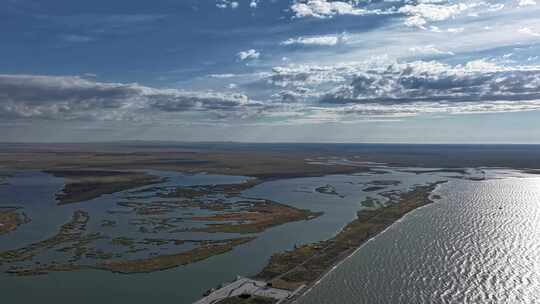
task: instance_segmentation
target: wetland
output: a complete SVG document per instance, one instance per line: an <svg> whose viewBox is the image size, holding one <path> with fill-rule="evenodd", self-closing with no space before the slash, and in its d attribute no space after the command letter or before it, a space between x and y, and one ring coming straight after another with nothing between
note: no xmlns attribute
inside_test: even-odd
<svg viewBox="0 0 540 304"><path fill-rule="evenodd" d="M63 281L71 288L83 292L73 281L67 282L72 277L96 276L105 281L138 282L137 275L150 275L157 278L172 275L187 286L180 295L174 293L181 303L189 303L200 297L204 291L240 275L264 278L281 287L290 289L301 284L308 284L368 237L392 222L395 218L389 217L377 225L368 221L358 227L354 224L376 210L390 210L400 197L410 191L419 191L419 185L427 185L447 177L415 174L388 168L382 173L365 173L364 169L356 174L332 175L275 179L149 170L140 171L94 170L78 173L67 172L57 173L29 170L15 171L0 190L6 200L6 212L20 216L15 229L8 233L14 237L0 242L0 281L16 290L29 282L47 285L49 278ZM136 176L135 182L112 193L110 189L89 194L83 192L70 192L68 184L92 182L99 176L112 177L112 182ZM343 237L343 233L351 228L359 238ZM305 258L314 262L300 266L295 261ZM217 271L216 277L200 276L208 271ZM381 188L376 191L364 191L375 184ZM69 203L64 200L65 193L71 193ZM121 275L122 279L110 277L106 273ZM374 204L367 206L364 200L372 200Z"/></svg>
<svg viewBox="0 0 540 304"><path fill-rule="evenodd" d="M0 186L0 282L5 288L5 296L25 304L40 300L89 302L123 300L128 292L131 303L148 303L158 294L165 301L192 303L207 290L234 279L237 275L268 280L276 287L291 289L303 285L309 286L325 277L328 271L413 209L443 198L440 194L429 196L434 187L445 181L481 182L492 175L486 168L435 168L416 166L412 160L402 166L369 161L369 155L351 156L353 152L341 151L340 156L332 156L330 152L295 150L288 147L271 146L269 151L248 147L241 151L222 150L209 152L209 147L192 146L168 151L151 147L135 148L104 147L101 151L87 152L76 146L62 146L52 153L47 149L24 146L24 151L4 151L0 156L1 175ZM256 299L231 299L231 301L252 301Z"/></svg>

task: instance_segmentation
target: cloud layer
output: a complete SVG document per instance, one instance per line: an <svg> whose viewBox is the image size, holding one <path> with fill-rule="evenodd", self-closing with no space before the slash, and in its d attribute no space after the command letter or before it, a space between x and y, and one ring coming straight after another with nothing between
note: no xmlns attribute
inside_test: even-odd
<svg viewBox="0 0 540 304"><path fill-rule="evenodd" d="M5 120L41 119L58 120L160 120L224 122L231 124L254 123L292 123L357 120L375 117L401 117L432 113L465 113L522 111L538 109L540 97L540 60L537 55L540 42L539 4L532 0L450 0L393 0L371 1L345 0L244 1L216 0L199 7L198 0L182 8L193 8L191 22L197 21L199 10L214 10L215 28L207 28L200 24L183 37L182 45L171 45L160 60L150 59L174 72L155 72L156 78L144 83L161 83L160 88L129 82L116 83L99 81L99 71L85 70L75 74L96 73L97 77L0 74L0 116ZM72 17L39 17L49 22L72 24L68 31L56 37L71 45L92 47L113 33L115 37L130 34L133 27L138 24L142 32L171 22L168 14L128 15ZM274 4L274 14L267 18L266 13ZM130 69L136 67L131 60L124 60ZM195 43L213 41L197 49ZM176 63L183 60L186 66L177 69ZM180 26L168 28L174 33ZM178 87L195 89L182 90Z"/></svg>
<svg viewBox="0 0 540 304"><path fill-rule="evenodd" d="M160 89L136 84L108 83L98 82L75 76L64 76L0 75L0 115L5 119L30 119L34 118L60 120L82 119L87 120L150 120L155 119L190 120L199 119L206 122L219 121L231 124L254 123L295 123L355 120L376 117L386 117L390 118L439 113L467 113L525 111L540 109L540 67L531 66L515 68L480 59L463 64L451 65L435 61L395 62L384 65L377 61L336 64L331 66L289 65L275 68L271 74L261 74L246 84L234 87L231 92L223 93L212 91L187 91L175 89ZM257 87L259 99L252 98L249 87ZM268 93L261 98L260 91L263 86ZM221 79L235 78L232 74Z"/></svg>
<svg viewBox="0 0 540 304"><path fill-rule="evenodd" d="M219 116L223 117L225 112L231 112L248 111L250 107L257 107L257 103L249 101L246 95L211 92L192 92L173 89L157 89L137 84L107 83L97 82L75 76L0 75L0 115L6 118L37 118L63 120L80 119L105 120L143 119L149 115L171 112L197 112L214 113Z"/></svg>
<svg viewBox="0 0 540 304"><path fill-rule="evenodd" d="M418 61L406 63L394 62L386 65L379 62L363 62L339 64L330 66L314 66L304 65L275 68L273 74L261 80L279 90L275 97L280 98L281 102L303 106L305 111L313 111L331 113L336 116L344 116L360 118L370 116L412 116L428 113L463 113L523 111L539 109L540 103L540 67L533 66L521 67L510 67L483 60L476 60L463 64L451 65L435 61Z"/></svg>
<svg viewBox="0 0 540 304"><path fill-rule="evenodd" d="M419 101L442 102L468 102L515 101L540 100L540 68L532 67L520 69L501 67L489 62L479 60L469 62L464 65L453 66L436 62L415 62L404 64L394 64L383 69L363 71L354 76L350 84L342 87L324 97L325 102L334 103L359 103L370 102L399 104Z"/></svg>

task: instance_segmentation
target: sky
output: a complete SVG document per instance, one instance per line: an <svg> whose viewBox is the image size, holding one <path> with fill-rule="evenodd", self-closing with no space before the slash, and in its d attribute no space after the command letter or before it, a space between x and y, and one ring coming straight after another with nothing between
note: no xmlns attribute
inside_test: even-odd
<svg viewBox="0 0 540 304"><path fill-rule="evenodd" d="M0 142L67 142L141 140L278 142L355 142L442 143L540 143L540 3L535 0L492 1L488 0L213 0L92 0L0 0Z"/></svg>

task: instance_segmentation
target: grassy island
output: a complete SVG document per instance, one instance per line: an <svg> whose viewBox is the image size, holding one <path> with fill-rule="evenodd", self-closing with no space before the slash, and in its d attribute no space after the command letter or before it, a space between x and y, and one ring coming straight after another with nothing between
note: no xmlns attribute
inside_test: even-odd
<svg viewBox="0 0 540 304"><path fill-rule="evenodd" d="M56 195L57 200L59 204L66 204L79 202L93 199L105 194L110 194L121 191L158 183L163 179L141 172L114 171L98 170L78 170L48 170L46 172L57 177L62 177L66 179L66 183L61 192Z"/></svg>
<svg viewBox="0 0 540 304"><path fill-rule="evenodd" d="M5 208L0 208L0 235L8 233L17 229L17 227L23 224L28 223L32 220L23 212L19 212L20 208L12 207L7 207Z"/></svg>
<svg viewBox="0 0 540 304"><path fill-rule="evenodd" d="M315 191L322 194L335 195L341 197L345 197L341 195L336 191L335 187L329 184L326 184L328 185L318 187L314 190L317 190Z"/></svg>
<svg viewBox="0 0 540 304"><path fill-rule="evenodd" d="M320 212L314 212L304 209L299 209L272 201L267 200L263 202L258 202L251 206L239 212L222 213L204 217L203 216L191 217L190 220L215 222L224 221L228 223L221 223L209 224L207 227L190 229L191 231L202 232L208 232L212 233L216 232L231 233L259 233L271 227L295 221L308 220L315 218L323 214ZM235 223L228 222L234 221Z"/></svg>
<svg viewBox="0 0 540 304"><path fill-rule="evenodd" d="M60 231L55 235L42 241L17 249L8 251L0 252L0 264L7 262L14 262L28 260L40 253L55 246L65 243L81 241L83 237L82 234L85 229L89 219L88 213L84 211L78 210L74 212L71 221L61 226Z"/></svg>
<svg viewBox="0 0 540 304"><path fill-rule="evenodd" d="M155 271L164 270L196 262L230 251L235 247L244 244L253 240L253 237L247 237L245 238L241 238L225 240L221 242L208 244L179 254L165 255L136 260L114 261L106 262L98 264L96 268L124 274L141 273L153 272Z"/></svg>
<svg viewBox="0 0 540 304"><path fill-rule="evenodd" d="M205 196L213 194L222 194L228 196L235 196L239 195L244 191L257 185L263 182L263 180L256 178L252 178L244 182L232 184L205 185L193 186L184 186L176 187L175 190L165 194L162 194L163 197L174 197L191 199Z"/></svg>

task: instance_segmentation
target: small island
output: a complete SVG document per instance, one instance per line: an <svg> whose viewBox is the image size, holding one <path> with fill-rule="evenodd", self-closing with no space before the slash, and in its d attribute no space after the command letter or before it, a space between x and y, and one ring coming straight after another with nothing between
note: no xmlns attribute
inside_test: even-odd
<svg viewBox="0 0 540 304"><path fill-rule="evenodd" d="M316 188L315 191L319 193L331 195L335 195L340 197L343 198L344 196L339 194L336 190L335 187L329 184L325 184L327 185L321 186Z"/></svg>
<svg viewBox="0 0 540 304"><path fill-rule="evenodd" d="M96 269L101 269L124 274L145 273L163 270L189 264L206 259L212 256L222 254L231 250L235 247L249 242L256 238L253 237L248 237L212 242L210 242L199 247L186 252L170 255L162 255L155 257L150 257L145 259L133 260L106 261L95 266Z"/></svg>
<svg viewBox="0 0 540 304"><path fill-rule="evenodd" d="M9 233L10 232L16 230L18 226L25 224L30 222L31 220L25 213L20 211L22 209L18 207L0 207L0 235Z"/></svg>
<svg viewBox="0 0 540 304"><path fill-rule="evenodd" d="M195 228L190 230L197 232L207 232L238 233L242 234L249 233L259 233L271 227L289 222L304 220L311 220L323 214L320 212L314 212L304 209L299 209L268 200L260 202L253 202L249 207L242 208L240 212L222 213L205 217L191 217L190 220L197 221L220 222L228 222L226 223L213 223L204 228ZM236 223L230 223L231 221Z"/></svg>
<svg viewBox="0 0 540 304"><path fill-rule="evenodd" d="M57 200L60 205L80 202L93 199L105 194L110 194L121 191L140 187L155 184L161 182L161 178L147 174L143 172L120 171L102 170L86 170L74 169L72 170L47 170L46 172L56 177L61 177L66 179L66 183L63 190L56 195Z"/></svg>

